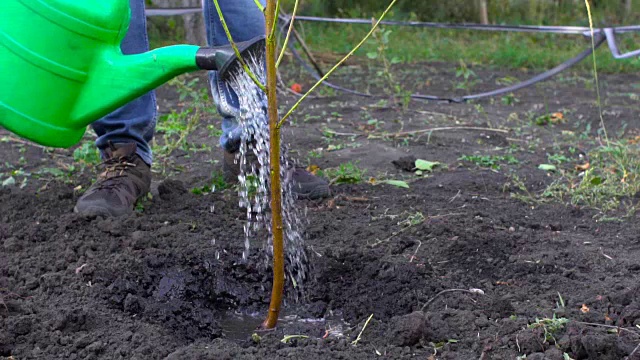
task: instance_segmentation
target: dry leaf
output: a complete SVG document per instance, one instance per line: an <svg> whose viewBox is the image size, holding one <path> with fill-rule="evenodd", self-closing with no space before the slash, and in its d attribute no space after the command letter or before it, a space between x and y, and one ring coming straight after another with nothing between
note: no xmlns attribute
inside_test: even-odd
<svg viewBox="0 0 640 360"><path fill-rule="evenodd" d="M590 164L588 161L587 163L580 165L576 165L575 168L578 171L585 171L589 169L590 168Z"/></svg>
<svg viewBox="0 0 640 360"><path fill-rule="evenodd" d="M312 164L308 166L306 170L314 175L316 175L319 170L320 170L319 166Z"/></svg>
<svg viewBox="0 0 640 360"><path fill-rule="evenodd" d="M563 113L559 112L558 112L551 114L551 115L550 119L552 123L559 123L563 122L564 118L564 117Z"/></svg>
<svg viewBox="0 0 640 360"><path fill-rule="evenodd" d="M582 313L587 313L591 310L590 309L586 304L582 304L582 305L581 309Z"/></svg>

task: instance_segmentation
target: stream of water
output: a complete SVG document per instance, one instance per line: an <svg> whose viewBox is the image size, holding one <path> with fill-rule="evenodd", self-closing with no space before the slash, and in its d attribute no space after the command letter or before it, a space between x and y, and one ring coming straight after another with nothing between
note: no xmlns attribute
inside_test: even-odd
<svg viewBox="0 0 640 360"><path fill-rule="evenodd" d="M244 243L243 260L247 261L251 248L251 239L263 238L266 256L264 260L265 269L270 265L273 252L270 201L270 173L261 169L270 169L269 128L268 124L266 96L243 70L232 75L231 86L239 96L239 112L237 119L242 130L240 150L235 160L240 163L239 188L239 206L246 209L247 222L244 227ZM285 268L287 279L296 291L290 293L296 300L302 295L307 274L307 259L304 247L303 229L306 224L306 208L304 212L296 206L291 177L294 164L290 161L285 147L283 146L280 159L281 163L282 199L285 252ZM248 65L261 82L265 83L265 66L262 60L252 59Z"/></svg>

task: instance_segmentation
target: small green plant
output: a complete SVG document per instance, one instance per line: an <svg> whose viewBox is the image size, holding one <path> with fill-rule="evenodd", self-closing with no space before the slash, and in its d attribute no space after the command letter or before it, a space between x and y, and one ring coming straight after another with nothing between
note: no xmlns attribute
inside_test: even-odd
<svg viewBox="0 0 640 360"><path fill-rule="evenodd" d="M203 88L199 89L196 85L199 80L197 77L187 82L186 77L182 76L171 80L168 84L175 87L179 95L179 101L183 102L187 105L180 111L171 110L171 113L160 116L156 127L157 134L162 134L162 145L160 145L154 140L153 150L157 157L165 158L178 148L182 148L186 151L190 150L187 143L187 137L196 127L199 123L203 114L212 112L213 111L209 104L209 100L207 90ZM207 127L213 136L219 136L222 132L212 127Z"/></svg>
<svg viewBox="0 0 640 360"><path fill-rule="evenodd" d="M400 83L393 74L391 67L395 64L401 63L402 61L399 57L395 56L390 59L386 56L389 46L389 37L393 31L380 27L378 27L372 34L372 36L377 45L376 51L367 52L367 57L372 60L381 60L383 67L381 70L377 71L376 75L384 79L386 83L383 87L385 92L389 95L393 97L395 103L401 102L403 109L407 109L411 99L411 92L403 89Z"/></svg>
<svg viewBox="0 0 640 360"><path fill-rule="evenodd" d="M331 168L320 171L318 175L325 177L330 180L331 183L340 184L354 184L359 183L363 181L366 170L361 169L355 164L351 162L341 164L336 168Z"/></svg>
<svg viewBox="0 0 640 360"><path fill-rule="evenodd" d="M502 97L501 100L502 103L507 106L513 106L521 101L512 93L511 93Z"/></svg>
<svg viewBox="0 0 640 360"><path fill-rule="evenodd" d="M99 152L94 143L90 142L84 142L81 146L75 149L73 153L73 157L74 161L82 166L95 166L101 162L101 157Z"/></svg>
<svg viewBox="0 0 640 360"><path fill-rule="evenodd" d="M540 319L536 318L535 322L527 327L531 329L535 329L539 328L543 329L544 333L544 341L548 343L556 343L556 339L555 337L565 326L569 321L568 319L563 317L559 318L554 314L552 318L546 318Z"/></svg>
<svg viewBox="0 0 640 360"><path fill-rule="evenodd" d="M457 160L470 162L480 167L484 167L493 169L498 170L501 168L501 164L508 163L506 164L514 165L519 164L519 160L511 155L463 155Z"/></svg>
<svg viewBox="0 0 640 360"><path fill-rule="evenodd" d="M459 66L456 70L456 78L462 79L456 84L456 89L469 90L479 81L475 79L477 77L476 73L468 67L466 63L461 59L459 61Z"/></svg>
<svg viewBox="0 0 640 360"><path fill-rule="evenodd" d="M551 163L555 163L560 164L570 162L570 159L565 156L566 155L558 154L547 154L548 161Z"/></svg>
<svg viewBox="0 0 640 360"><path fill-rule="evenodd" d="M217 190L224 190L230 187L225 181L223 173L217 171L213 171L211 177L211 179L204 185L200 187L191 188L191 192L196 195L201 195L211 193Z"/></svg>

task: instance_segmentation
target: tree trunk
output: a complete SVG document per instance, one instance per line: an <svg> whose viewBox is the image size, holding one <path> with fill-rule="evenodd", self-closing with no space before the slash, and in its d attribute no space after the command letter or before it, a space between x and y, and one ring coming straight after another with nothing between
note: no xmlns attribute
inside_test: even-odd
<svg viewBox="0 0 640 360"><path fill-rule="evenodd" d="M485 25L489 24L488 13L488 8L487 1L489 0L479 0L479 16L481 24L485 24Z"/></svg>
<svg viewBox="0 0 640 360"><path fill-rule="evenodd" d="M632 9L632 0L625 0L625 11L627 16L631 13Z"/></svg>

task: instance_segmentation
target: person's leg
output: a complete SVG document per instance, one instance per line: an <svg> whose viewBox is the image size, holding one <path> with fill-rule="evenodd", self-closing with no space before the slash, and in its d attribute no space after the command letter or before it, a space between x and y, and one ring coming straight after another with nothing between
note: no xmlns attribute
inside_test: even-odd
<svg viewBox="0 0 640 360"><path fill-rule="evenodd" d="M98 136L96 143L104 160L104 170L99 174L96 182L79 198L74 211L86 216L120 216L132 213L135 202L149 191L151 180L150 166L152 161L152 156L149 144L155 130L156 102L154 92L149 92L92 124L94 130ZM124 54L142 53L149 50L146 28L146 19L144 11L144 0L130 0L132 14L129 30L121 45ZM104 92L111 91L108 87Z"/></svg>
<svg viewBox="0 0 640 360"><path fill-rule="evenodd" d="M223 118L222 125L222 135L220 139L220 144L225 151L224 158L224 166L225 180L230 182L237 181L237 177L240 171L235 156L239 149L241 140L241 130L236 118L239 111L239 104L237 95L231 88L228 83L221 80L216 71L211 71L209 75L212 94L220 114ZM234 41L246 41L265 34L265 20L264 15L256 5L254 0L220 0L219 4L226 23ZM330 194L329 187L327 182L299 168L292 168L290 177L293 182L293 192L299 196L313 199L326 197ZM212 0L204 0L204 13L208 44L212 46L227 45L229 42L214 4ZM260 0L264 7L266 0Z"/></svg>
<svg viewBox="0 0 640 360"><path fill-rule="evenodd" d="M264 15L253 0L220 0L219 4L225 20L234 41L246 41L265 34L265 20ZM219 143L226 152L235 153L240 147L240 129L236 120L239 105L237 95L230 87L228 83L221 80L216 71L210 71L209 75L212 94L220 114L223 118L222 125L222 135ZM219 46L229 44L228 38L223 27L214 4L212 0L204 0L204 15L208 46ZM264 7L266 0L260 0Z"/></svg>
<svg viewBox="0 0 640 360"><path fill-rule="evenodd" d="M91 124L98 137L96 144L104 155L109 143L136 143L136 152L146 164L151 165L152 161L152 155L149 143L152 139L156 123L156 103L155 92L152 91L134 100L101 119ZM124 54L134 54L146 52L149 48L146 26L144 0L130 0L131 12L131 21L128 32L121 45L121 49Z"/></svg>

